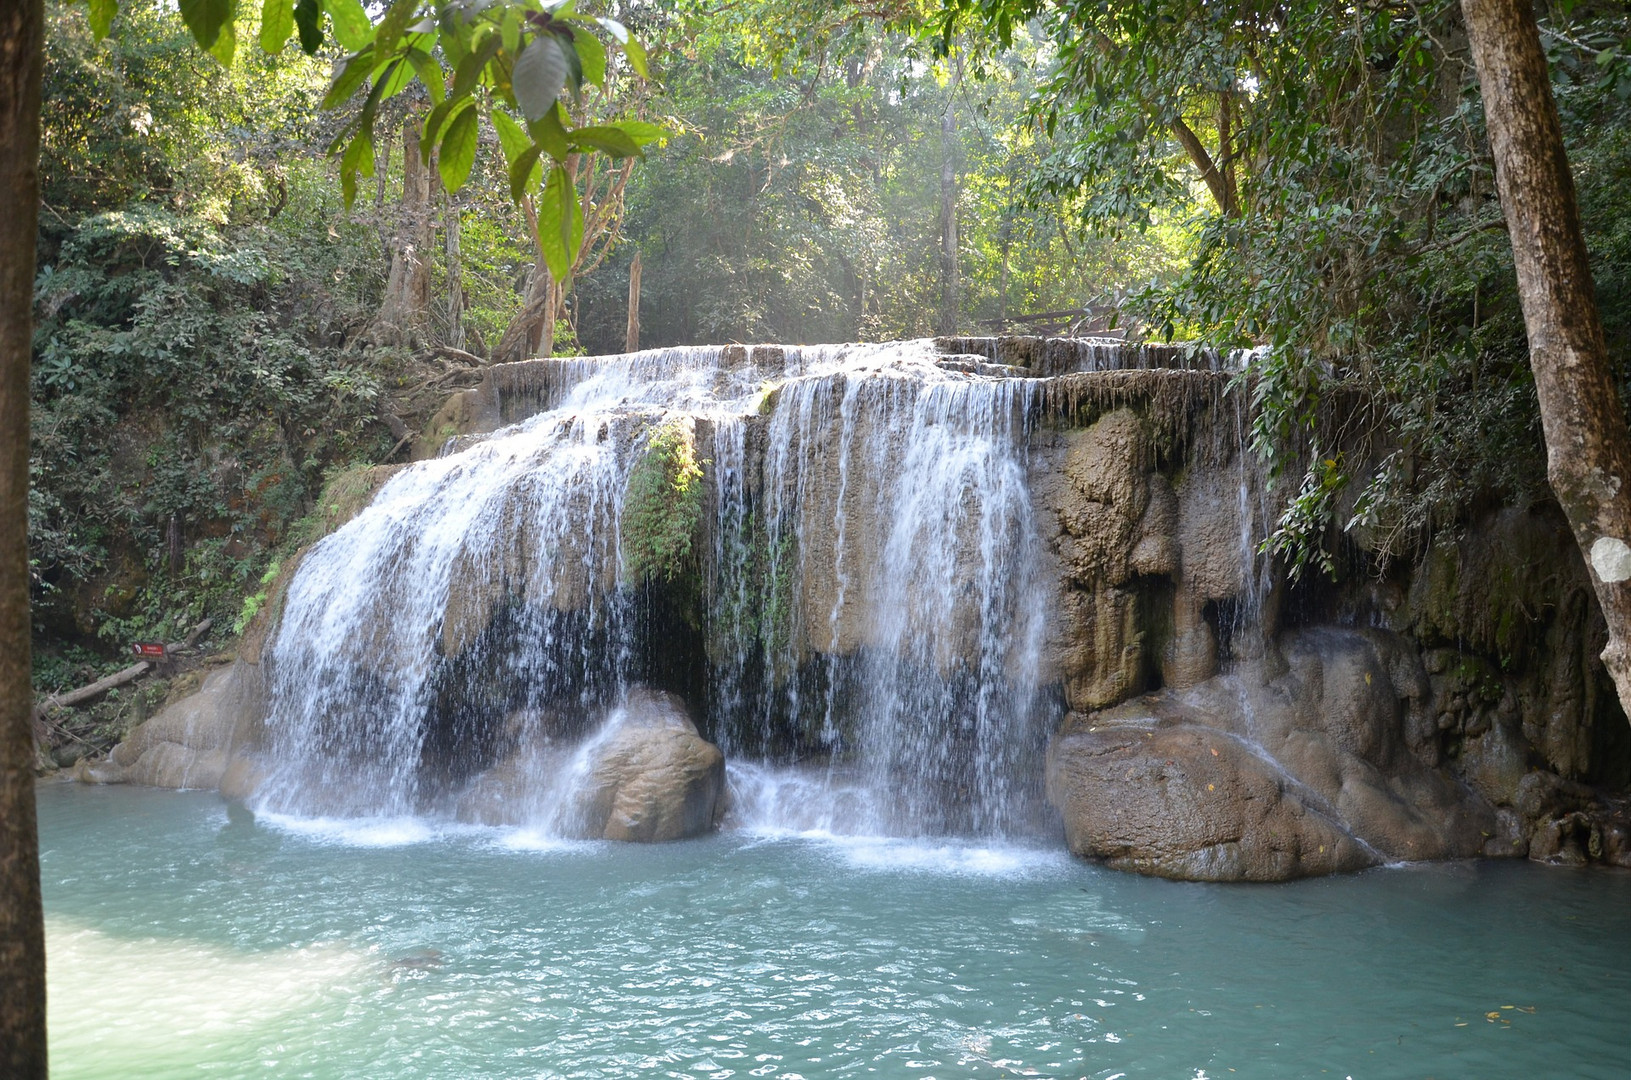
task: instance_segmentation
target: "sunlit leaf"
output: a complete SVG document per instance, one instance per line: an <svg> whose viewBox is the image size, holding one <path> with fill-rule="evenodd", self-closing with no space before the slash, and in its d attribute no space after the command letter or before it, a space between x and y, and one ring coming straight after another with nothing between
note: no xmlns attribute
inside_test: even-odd
<svg viewBox="0 0 1631 1080"><path fill-rule="evenodd" d="M425 85L433 103L439 104L445 99L445 86L443 72L440 64L423 48L417 47L408 52L407 56L421 82Z"/></svg>
<svg viewBox="0 0 1631 1080"><path fill-rule="evenodd" d="M183 20L196 41L201 47L208 49L214 45L223 28L233 18L235 5L233 0L179 0L179 10Z"/></svg>
<svg viewBox="0 0 1631 1080"><path fill-rule="evenodd" d="M450 192L459 190L469 177L476 156L479 110L473 107L460 111L449 124L440 144L438 168L444 187Z"/></svg>
<svg viewBox="0 0 1631 1080"><path fill-rule="evenodd" d="M357 52L373 41L373 26L360 0L325 0L335 38L343 48L351 52Z"/></svg>
<svg viewBox="0 0 1631 1080"><path fill-rule="evenodd" d="M344 61L322 102L322 108L330 109L347 100L364 82L373 71L373 53L370 47Z"/></svg>
<svg viewBox="0 0 1631 1080"><path fill-rule="evenodd" d="M89 0L89 22L95 39L99 41L106 37L109 32L112 21L117 12L118 4L117 0Z"/></svg>
<svg viewBox="0 0 1631 1080"><path fill-rule="evenodd" d="M261 48L268 53L276 53L281 51L294 31L294 0L263 0L259 41Z"/></svg>
<svg viewBox="0 0 1631 1080"><path fill-rule="evenodd" d="M631 137L618 126L606 125L598 125L575 129L570 134L571 142L601 150L615 158L640 157L644 156L640 148Z"/></svg>
<svg viewBox="0 0 1631 1080"><path fill-rule="evenodd" d="M572 30L577 53L581 67L582 79L595 86L605 86L606 56L604 46L594 34L581 26L574 26Z"/></svg>
<svg viewBox="0 0 1631 1080"><path fill-rule="evenodd" d="M213 44L209 48L210 54L225 67L230 68L236 53L236 23L230 18L220 29Z"/></svg>

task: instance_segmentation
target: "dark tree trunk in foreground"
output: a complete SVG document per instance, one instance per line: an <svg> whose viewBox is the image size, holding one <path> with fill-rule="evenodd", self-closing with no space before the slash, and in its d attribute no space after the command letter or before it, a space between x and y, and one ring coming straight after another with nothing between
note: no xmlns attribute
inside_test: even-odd
<svg viewBox="0 0 1631 1080"><path fill-rule="evenodd" d="M33 1080L46 1076L45 963L34 796L31 668L27 541L27 498L29 438L29 375L39 182L37 174L44 10L42 0L0 0L0 202L6 209L0 213L0 1075L17 1080Z"/></svg>
<svg viewBox="0 0 1631 1080"><path fill-rule="evenodd" d="M1612 377L1559 120L1532 6L1527 0L1461 0L1479 77L1503 209L1509 229L1547 448L1549 480L1585 556L1610 634L1602 657L1627 711L1631 715L1631 433Z"/></svg>

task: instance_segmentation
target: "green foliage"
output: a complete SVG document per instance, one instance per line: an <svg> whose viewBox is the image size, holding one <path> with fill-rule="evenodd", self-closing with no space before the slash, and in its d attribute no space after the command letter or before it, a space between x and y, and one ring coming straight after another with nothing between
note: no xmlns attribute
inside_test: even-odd
<svg viewBox="0 0 1631 1080"><path fill-rule="evenodd" d="M675 137L630 181L625 236L639 247L643 263L642 333L655 343L880 340L933 333L939 290L941 123L949 103L956 117L961 322L968 331L1001 316L1115 301L1130 288L1168 277L1181 267L1188 238L1175 217L1133 242L1069 235L1060 228L1065 203L1027 203L1025 181L1045 151L1045 139L1020 121L1046 62L1045 45L1022 35L1011 53L984 61L973 76L952 87L947 63L935 61L914 37L836 7L757 0L649 33L664 46L666 77L661 107L673 110ZM578 282L580 336L591 349L620 350L625 310L626 256L611 264L616 270ZM812 45L808 56L769 53L796 40Z"/></svg>
<svg viewBox="0 0 1631 1080"><path fill-rule="evenodd" d="M375 417L395 358L347 345L346 327L365 321L377 301L380 274L372 230L338 216L342 206L318 151L310 98L325 79L320 65L297 55L248 59L229 72L197 54L178 20L155 9L129 8L119 15L119 34L99 47L73 8L54 8L44 83L43 185L50 211L42 215L36 294L29 527L36 620L50 633L122 647L129 638L181 636L207 614L227 626L333 461L378 457L392 444ZM124 122L140 101L138 129Z"/></svg>
<svg viewBox="0 0 1631 1080"><path fill-rule="evenodd" d="M569 238L582 213L565 170L569 157L599 152L618 158L643 156L643 147L664 138L665 130L641 120L611 120L577 127L564 90L580 97L585 86L606 87L607 51L595 34L605 34L635 77L649 77L645 49L620 20L578 12L575 1L493 0L475 4L439 4L429 0L391 0L378 10L376 24L358 0L263 0L257 38L265 53L280 54L298 25L300 47L314 56L324 43L321 14L328 14L330 34L344 52L322 105L330 110L355 106L329 144L329 153L340 157L342 190L348 207L356 198L358 178L375 175L375 125L383 105L417 83L432 105L422 129L421 155L427 164L438 147L441 178L450 191L463 187L475 160L479 111L506 106L526 118L526 146L504 145L518 200L541 158L553 160L545 192L554 191L546 233ZM196 43L229 69L236 54L239 0L179 0L180 15ZM118 0L90 0L90 26L97 41L108 35L118 9ZM565 279L573 261L564 243L545 245L544 255L557 279Z"/></svg>
<svg viewBox="0 0 1631 1080"><path fill-rule="evenodd" d="M1338 496L1350 480L1343 469L1340 455L1332 458L1323 457L1316 451L1296 495L1286 506L1273 533L1262 543L1261 550L1284 558L1290 580L1297 581L1310 563L1327 575L1334 577L1336 570L1335 558L1326 544Z"/></svg>
<svg viewBox="0 0 1631 1080"><path fill-rule="evenodd" d="M260 577L261 590L245 596L239 612L233 624L232 631L235 635L241 635L249 624L262 609L267 599L269 589L276 579L281 570L281 560L274 559Z"/></svg>
<svg viewBox="0 0 1631 1080"><path fill-rule="evenodd" d="M622 557L626 576L633 581L652 580L671 584L696 570L695 551L702 518L702 463L697 459L694 433L688 424L672 422L653 428L639 457L630 470L621 520Z"/></svg>
<svg viewBox="0 0 1631 1080"><path fill-rule="evenodd" d="M1252 347L1253 442L1275 471L1305 458L1328 401L1356 389L1378 404L1370 416L1323 435L1326 441L1371 448L1348 459L1352 467L1381 462L1363 481L1355 527L1363 525L1383 557L1415 550L1438 529L1453 528L1487 495L1522 504L1544 490L1541 447L1523 333L1475 80L1456 3L1329 5L1310 0L1274 5L1167 0L1136 4L1057 0L946 0L943 33L975 25L1002 42L1019 36L1028 19L1043 28L1057 57L1030 111L1051 142L1026 190L1032 204L1069 203L1083 229L1103 235L1133 236L1174 215L1190 215L1198 239L1188 268L1131 298L1146 320L1169 335L1195 335L1222 348ZM1611 282L1625 273L1626 126L1631 83L1621 46L1631 28L1623 5L1563 4L1544 10L1543 28L1600 277ZM1293 495L1280 542L1299 537L1315 548L1278 545L1297 566L1328 561L1310 513L1335 513L1338 500L1322 498L1326 479L1311 475ZM1605 319L1623 329L1625 316L1617 309Z"/></svg>

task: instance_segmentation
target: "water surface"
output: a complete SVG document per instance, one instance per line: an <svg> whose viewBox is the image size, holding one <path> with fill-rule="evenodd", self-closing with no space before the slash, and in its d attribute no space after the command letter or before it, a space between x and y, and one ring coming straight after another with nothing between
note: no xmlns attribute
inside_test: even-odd
<svg viewBox="0 0 1631 1080"><path fill-rule="evenodd" d="M257 819L209 794L62 786L44 787L39 796L49 945L53 1074L56 1078L238 1076L349 1078L564 1077L1117 1077L1624 1078L1631 1004L1631 873L1566 871L1509 863L1434 865L1271 887L1176 884L1107 872L1050 850L744 832L656 847L561 843L519 831L450 829L408 820L364 824Z"/></svg>

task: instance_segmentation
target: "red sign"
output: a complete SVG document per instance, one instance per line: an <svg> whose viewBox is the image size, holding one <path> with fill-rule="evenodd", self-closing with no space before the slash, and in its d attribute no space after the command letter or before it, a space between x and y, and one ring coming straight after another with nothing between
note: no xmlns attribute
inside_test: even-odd
<svg viewBox="0 0 1631 1080"><path fill-rule="evenodd" d="M166 646L162 643L153 643L143 642L132 644L132 650L134 655L141 658L163 660L166 656Z"/></svg>

